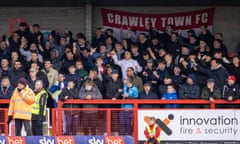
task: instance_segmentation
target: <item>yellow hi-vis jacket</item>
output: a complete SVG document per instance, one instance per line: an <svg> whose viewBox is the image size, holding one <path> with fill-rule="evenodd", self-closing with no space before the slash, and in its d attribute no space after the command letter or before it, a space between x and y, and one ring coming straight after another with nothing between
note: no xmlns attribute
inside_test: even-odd
<svg viewBox="0 0 240 144"><path fill-rule="evenodd" d="M156 129L158 126L159 125L155 124L152 130L151 130L149 126L146 127L149 134L150 135L156 135ZM161 139L160 138L160 137L160 136L155 139L158 141L159 144Z"/></svg>
<svg viewBox="0 0 240 144"><path fill-rule="evenodd" d="M32 114L32 107L35 101L35 95L31 88L30 89L28 85L26 87L19 92L17 88L15 88L15 89L12 96L10 100L9 110L8 112L8 116L12 116L14 120L15 119L18 119L31 120Z"/></svg>
<svg viewBox="0 0 240 144"><path fill-rule="evenodd" d="M44 117L46 114L46 108L47 102L48 94L43 88L41 91L37 93L35 99L35 103L33 105L32 114L39 115L40 111L40 100L42 95L45 94L46 96L46 101L44 106L43 115Z"/></svg>

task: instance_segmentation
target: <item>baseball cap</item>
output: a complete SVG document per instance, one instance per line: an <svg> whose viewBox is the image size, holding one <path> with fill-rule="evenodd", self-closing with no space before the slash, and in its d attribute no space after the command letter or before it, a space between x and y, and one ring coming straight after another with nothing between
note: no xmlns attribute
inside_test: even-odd
<svg viewBox="0 0 240 144"><path fill-rule="evenodd" d="M229 77L228 75L228 80L236 81L236 77L234 75L230 75Z"/></svg>

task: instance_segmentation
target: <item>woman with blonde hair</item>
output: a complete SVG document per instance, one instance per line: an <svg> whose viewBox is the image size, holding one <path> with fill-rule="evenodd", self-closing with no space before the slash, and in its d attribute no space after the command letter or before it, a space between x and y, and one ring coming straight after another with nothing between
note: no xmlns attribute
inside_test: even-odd
<svg viewBox="0 0 240 144"><path fill-rule="evenodd" d="M8 77L3 77L1 81L0 90L0 99L10 99L12 95L13 90L13 86L12 88L10 81Z"/></svg>

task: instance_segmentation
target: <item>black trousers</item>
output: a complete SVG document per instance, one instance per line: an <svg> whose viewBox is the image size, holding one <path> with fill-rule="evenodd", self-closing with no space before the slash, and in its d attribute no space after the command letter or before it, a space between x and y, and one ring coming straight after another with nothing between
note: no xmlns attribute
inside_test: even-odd
<svg viewBox="0 0 240 144"><path fill-rule="evenodd" d="M83 112L82 114L83 122L83 129L84 135L89 135L89 127L91 131L91 135L96 135L96 129L98 121L97 119L98 117L98 113L96 112L91 113L87 113Z"/></svg>
<svg viewBox="0 0 240 144"><path fill-rule="evenodd" d="M25 131L26 129L27 136L32 136L31 123L31 121L30 120L16 119L15 120L15 135L17 136L21 136L22 125L24 125Z"/></svg>
<svg viewBox="0 0 240 144"><path fill-rule="evenodd" d="M33 136L43 136L43 123L37 120L32 120L32 130Z"/></svg>

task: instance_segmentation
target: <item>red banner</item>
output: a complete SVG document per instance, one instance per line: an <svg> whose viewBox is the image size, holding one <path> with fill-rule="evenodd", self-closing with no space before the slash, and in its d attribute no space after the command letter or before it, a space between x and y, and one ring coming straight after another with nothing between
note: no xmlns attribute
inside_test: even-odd
<svg viewBox="0 0 240 144"><path fill-rule="evenodd" d="M103 8L102 11L102 16L103 26L106 26L116 28L121 28L126 29L130 28L134 29L138 31L145 31L147 26L155 27L159 30L164 30L165 28L168 24L172 24L177 29L182 29L182 30L198 28L203 24L207 24L209 26L213 26L214 8L211 8L194 11L178 13L164 14L147 14L137 13L118 11Z"/></svg>

